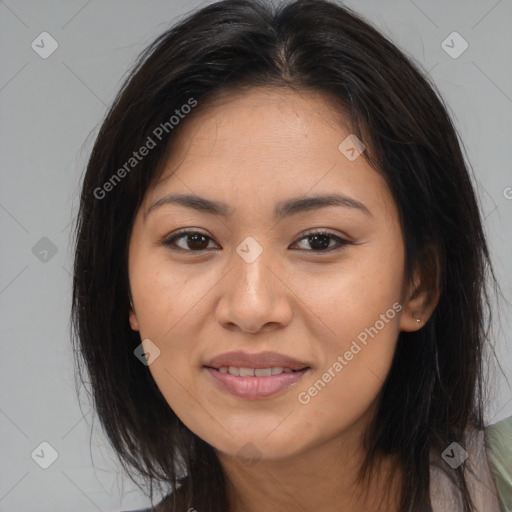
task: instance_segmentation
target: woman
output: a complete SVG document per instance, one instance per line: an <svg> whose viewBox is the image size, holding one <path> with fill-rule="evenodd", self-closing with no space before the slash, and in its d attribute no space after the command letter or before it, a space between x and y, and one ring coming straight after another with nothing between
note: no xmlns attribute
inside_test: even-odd
<svg viewBox="0 0 512 512"><path fill-rule="evenodd" d="M324 0L301 0L275 8L261 2L228 0L204 7L159 37L143 54L108 113L96 141L84 179L77 230L73 307L77 350L89 376L98 415L125 468L147 479L152 502L154 485L168 494L156 510L238 511L499 511L507 498L497 483L507 481L506 465L488 466L485 449L483 358L487 349L485 317L488 281L495 284L477 202L455 130L435 89L396 47L350 10Z"/></svg>

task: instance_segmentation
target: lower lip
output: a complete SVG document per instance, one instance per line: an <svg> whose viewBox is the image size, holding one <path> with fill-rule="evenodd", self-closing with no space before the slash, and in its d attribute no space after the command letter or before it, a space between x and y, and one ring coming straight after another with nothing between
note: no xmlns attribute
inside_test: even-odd
<svg viewBox="0 0 512 512"><path fill-rule="evenodd" d="M309 369L294 372L284 373L272 376L255 377L245 377L235 376L228 373L221 373L220 371L210 368L205 368L221 387L223 389L238 397L253 400L268 398L282 392L298 382Z"/></svg>

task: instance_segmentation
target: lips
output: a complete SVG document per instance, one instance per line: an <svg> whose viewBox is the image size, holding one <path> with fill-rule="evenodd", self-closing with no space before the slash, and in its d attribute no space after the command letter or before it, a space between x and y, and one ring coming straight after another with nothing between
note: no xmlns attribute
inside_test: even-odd
<svg viewBox="0 0 512 512"><path fill-rule="evenodd" d="M302 370L309 367L307 363L275 352L269 352L249 353L240 351L223 354L213 358L205 364L206 367L218 370L222 367L247 368L251 369L282 368L286 371L288 369L293 371Z"/></svg>
<svg viewBox="0 0 512 512"><path fill-rule="evenodd" d="M310 368L307 363L273 352L262 352L254 354L243 352L232 352L212 358L205 366L205 370L211 375L213 382L223 390L240 398L254 400L272 397L288 389L296 384Z"/></svg>

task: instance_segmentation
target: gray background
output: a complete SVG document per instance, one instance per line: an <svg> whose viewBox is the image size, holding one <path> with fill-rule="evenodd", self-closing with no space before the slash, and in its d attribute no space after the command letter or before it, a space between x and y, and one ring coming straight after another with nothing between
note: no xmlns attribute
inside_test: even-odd
<svg viewBox="0 0 512 512"><path fill-rule="evenodd" d="M0 170L0 224L4 240L0 250L0 302L3 355L0 374L0 430L1 434L0 511L112 511L148 506L147 498L121 472L84 396L82 412L76 399L69 331L69 314L72 259L70 226L78 204L79 182L95 133L124 76L137 54L170 24L205 2L179 0L89 0L8 0L0 3L1 72L0 79ZM473 167L498 278L507 301L512 297L512 247L510 223L512 217L511 128L512 108L511 37L512 1L373 0L347 3L371 21L430 73L449 106ZM510 348L510 307L505 304L501 325L496 325L495 345L505 373L512 377L512 356ZM499 375L486 419L492 423L512 414L512 391ZM447 54L440 44L455 30L469 43L469 48L456 59ZM45 30L58 42L57 50L44 60L30 45ZM59 455L47 469L42 469L30 456L45 440ZM50 450L36 450L36 460L49 462ZM460 41L447 39L454 51L461 49Z"/></svg>

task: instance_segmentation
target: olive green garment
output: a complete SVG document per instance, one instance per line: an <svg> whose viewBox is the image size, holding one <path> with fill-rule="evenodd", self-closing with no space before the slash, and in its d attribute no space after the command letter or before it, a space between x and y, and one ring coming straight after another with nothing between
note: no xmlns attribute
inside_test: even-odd
<svg viewBox="0 0 512 512"><path fill-rule="evenodd" d="M511 416L487 427L485 431L485 439L488 463L497 489L501 507L504 512L512 512L512 416Z"/></svg>

